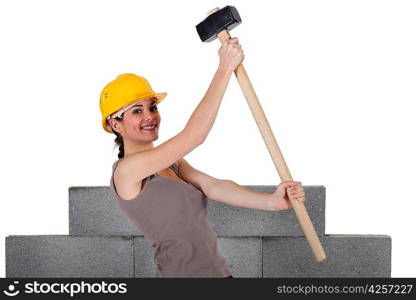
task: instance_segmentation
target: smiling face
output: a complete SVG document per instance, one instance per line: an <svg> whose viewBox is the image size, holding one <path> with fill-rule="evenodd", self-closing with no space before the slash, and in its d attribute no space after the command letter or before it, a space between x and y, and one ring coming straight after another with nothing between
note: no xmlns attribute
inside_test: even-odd
<svg viewBox="0 0 416 300"><path fill-rule="evenodd" d="M121 133L124 139L132 140L134 142L152 142L158 138L158 131L161 119L157 106L155 98L148 98L137 103L123 113L122 120L110 119L110 124L117 132Z"/></svg>

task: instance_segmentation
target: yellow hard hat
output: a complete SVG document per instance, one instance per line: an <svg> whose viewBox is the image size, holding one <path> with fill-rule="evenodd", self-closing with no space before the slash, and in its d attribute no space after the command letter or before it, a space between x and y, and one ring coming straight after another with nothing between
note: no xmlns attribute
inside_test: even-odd
<svg viewBox="0 0 416 300"><path fill-rule="evenodd" d="M156 103L158 104L166 97L167 93L154 93L148 81L144 77L131 73L125 73L120 75L115 79L107 84L103 89L100 95L100 108L102 115L102 126L104 130L110 133L114 132L106 122L107 117L108 117L122 108L132 103L152 97L157 98Z"/></svg>

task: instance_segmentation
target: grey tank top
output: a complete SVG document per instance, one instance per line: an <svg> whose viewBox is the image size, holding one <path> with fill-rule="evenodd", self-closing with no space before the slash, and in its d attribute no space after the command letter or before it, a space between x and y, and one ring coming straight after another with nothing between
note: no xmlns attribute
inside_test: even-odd
<svg viewBox="0 0 416 300"><path fill-rule="evenodd" d="M113 163L110 185L111 193L121 209L150 242L155 249L154 256L154 261L158 268L157 277L229 277L231 273L224 259L219 253L217 247L217 235L207 217L207 199L204 193L189 183L182 182L156 174L151 175L143 180L145 184L140 193L134 198L126 201L117 194L113 179L115 169L120 159ZM170 168L181 178L176 162Z"/></svg>

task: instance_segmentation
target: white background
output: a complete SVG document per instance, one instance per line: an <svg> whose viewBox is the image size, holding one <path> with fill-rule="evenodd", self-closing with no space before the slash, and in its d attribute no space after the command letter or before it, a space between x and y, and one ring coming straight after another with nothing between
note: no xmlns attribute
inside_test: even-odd
<svg viewBox="0 0 416 300"><path fill-rule="evenodd" d="M99 95L103 86L121 73L132 72L146 77L155 91L169 94L159 106L162 122L156 146L181 131L207 89L217 67L220 42L201 43L194 26L206 17L207 11L218 6L235 5L244 21L230 33L238 37L245 53L244 64L293 177L304 185L322 185L326 187L326 234L384 234L392 236L392 277L416 277L416 265L414 176L416 167L415 119L416 81L416 3L412 1L235 1L231 2L209 1L21 1L1 1L0 8L1 47L0 68L2 137L1 142L0 276L5 277L5 237L9 235L68 235L68 187L73 186L108 186L112 164L117 157L118 149L113 150L115 135L103 132L99 107ZM230 179L242 185L278 185L280 180L234 75L230 81L214 126L205 142L186 157L194 167L217 178Z"/></svg>

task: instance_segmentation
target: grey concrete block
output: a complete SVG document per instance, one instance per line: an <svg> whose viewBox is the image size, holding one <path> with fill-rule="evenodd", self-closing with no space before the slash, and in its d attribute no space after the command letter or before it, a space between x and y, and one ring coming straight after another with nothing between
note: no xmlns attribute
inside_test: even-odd
<svg viewBox="0 0 416 300"><path fill-rule="evenodd" d="M134 277L133 239L128 237L83 237L51 235L37 235L31 236L16 235L6 237L6 277L74 277L78 278L85 277Z"/></svg>
<svg viewBox="0 0 416 300"><path fill-rule="evenodd" d="M262 278L262 237L218 237L218 251L224 258L234 278Z"/></svg>
<svg viewBox="0 0 416 300"><path fill-rule="evenodd" d="M110 197L109 187L69 187L69 235L107 235L144 236L132 223L121 210L114 199ZM257 210L227 205L217 201L209 200L208 205L208 218L218 236L304 236L293 209L281 211L273 211ZM319 236L325 235L325 186L304 186L306 197L305 206ZM275 190L276 186L256 186L244 186L258 192L271 193Z"/></svg>
<svg viewBox="0 0 416 300"><path fill-rule="evenodd" d="M245 277L260 278L262 275L262 242L260 237L218 237L218 251L224 258L231 272L234 277ZM134 237L135 277L138 278L152 278L157 277L157 267L154 261L154 253L155 249L151 247L146 238L142 237Z"/></svg>
<svg viewBox="0 0 416 300"><path fill-rule="evenodd" d="M326 235L323 237L319 237L327 255L327 259L319 263L314 258L305 237L263 237L263 277L391 277L391 238L386 235Z"/></svg>
<svg viewBox="0 0 416 300"><path fill-rule="evenodd" d="M251 278L272 277L391 277L391 237L384 235L326 235L320 238L327 255L327 259L321 263L315 262L305 237L218 237L218 251L225 259L233 276L238 278L247 277ZM154 251L145 237L90 237L46 235L42 236L6 236L6 277L74 277L78 278L87 277L123 277L152 278L157 276L157 268L153 261Z"/></svg>
<svg viewBox="0 0 416 300"><path fill-rule="evenodd" d="M143 235L133 224L110 196L110 192L109 187L69 187L69 234L81 236L124 236Z"/></svg>

